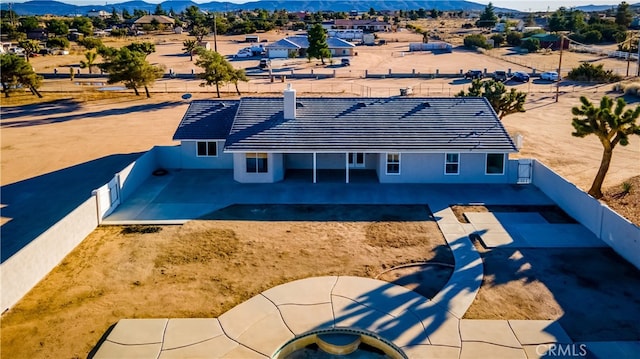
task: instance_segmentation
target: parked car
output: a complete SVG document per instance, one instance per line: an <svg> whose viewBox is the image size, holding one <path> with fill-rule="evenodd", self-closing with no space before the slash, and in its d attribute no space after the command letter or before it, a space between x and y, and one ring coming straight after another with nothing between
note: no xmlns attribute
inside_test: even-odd
<svg viewBox="0 0 640 359"><path fill-rule="evenodd" d="M250 51L245 51L241 50L234 56L237 58L245 58L253 56L253 53Z"/></svg>
<svg viewBox="0 0 640 359"><path fill-rule="evenodd" d="M493 80L497 81L504 82L508 80L508 77L506 71L495 71L492 75Z"/></svg>
<svg viewBox="0 0 640 359"><path fill-rule="evenodd" d="M515 72L512 77L513 80L520 82L529 82L530 78L528 74L524 72Z"/></svg>
<svg viewBox="0 0 640 359"><path fill-rule="evenodd" d="M559 74L557 72L553 71L548 71L550 72L545 72L541 73L540 77L542 80L546 80L555 82L560 80Z"/></svg>
<svg viewBox="0 0 640 359"><path fill-rule="evenodd" d="M466 72L464 76L465 79L479 79L483 78L483 72L480 70L470 70Z"/></svg>
<svg viewBox="0 0 640 359"><path fill-rule="evenodd" d="M268 59L264 58L260 60L259 67L261 69L268 69L270 67L271 63L272 62Z"/></svg>
<svg viewBox="0 0 640 359"><path fill-rule="evenodd" d="M341 65L344 66L350 66L350 59L348 58L342 58L341 61Z"/></svg>

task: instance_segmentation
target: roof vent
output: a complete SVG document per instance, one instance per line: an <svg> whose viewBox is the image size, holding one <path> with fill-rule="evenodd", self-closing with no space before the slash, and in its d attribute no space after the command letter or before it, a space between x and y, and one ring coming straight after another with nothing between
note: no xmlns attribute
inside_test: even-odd
<svg viewBox="0 0 640 359"><path fill-rule="evenodd" d="M366 103L362 102L358 102L357 105L358 107L363 108L367 106Z"/></svg>
<svg viewBox="0 0 640 359"><path fill-rule="evenodd" d="M474 115L478 116L484 114L484 111L482 110L478 112Z"/></svg>
<svg viewBox="0 0 640 359"><path fill-rule="evenodd" d="M429 102L424 102L423 105L425 108L430 108L431 106Z"/></svg>

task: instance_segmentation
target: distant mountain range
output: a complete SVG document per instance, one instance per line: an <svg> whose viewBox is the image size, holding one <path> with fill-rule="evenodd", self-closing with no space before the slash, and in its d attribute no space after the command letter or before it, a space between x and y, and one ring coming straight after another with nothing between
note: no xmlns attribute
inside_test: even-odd
<svg viewBox="0 0 640 359"><path fill-rule="evenodd" d="M262 0L249 2L242 4L227 2L213 2L198 4L191 1L178 1L161 2L162 8L166 11L172 10L176 12L182 12L188 7L194 5L202 10L219 12L224 11L262 9L272 10L303 11L339 11L348 12L352 10L367 11L372 7L377 10L398 10L437 9L443 11L463 10L468 11L480 11L484 9L485 5L469 1L455 0L425 0L421 1L401 0L344 1L340 0ZM145 10L153 13L156 8L157 4L148 3L143 1L132 1L114 4L98 5L72 5L56 1L37 0L21 3L11 3L4 0L0 5L0 9L6 10L10 7L19 15L44 15L48 14L61 16L77 14L85 15L92 10L103 10L109 12L114 8L118 11L125 9L131 13L136 9ZM518 12L515 10L496 8L497 11L510 12Z"/></svg>
<svg viewBox="0 0 640 359"><path fill-rule="evenodd" d="M226 11L259 9L315 12L320 11L337 11L348 12L352 10L367 11L372 7L377 10L415 10L422 8L427 10L436 9L443 11L481 11L485 8L485 4L480 4L469 1L455 0L425 0L421 1L401 0L344 1L340 0L260 0L240 4L228 2L213 2L198 4L191 1L176 0L161 2L162 8L166 11L172 10L176 12L182 12L188 7L194 5L202 10L219 12ZM114 4L98 5L74 5L56 1L40 0L35 0L22 3L14 3L3 1L0 5L0 9L6 10L10 8L20 15L56 15L60 16L75 15L85 15L92 10L103 10L109 12L114 8L118 11L125 9L131 13L135 9L146 10L152 14L158 5L141 1L132 1ZM586 12L610 10L612 5L589 5L574 8ZM517 10L496 7L496 11L517 13ZM635 4L631 7L639 6Z"/></svg>

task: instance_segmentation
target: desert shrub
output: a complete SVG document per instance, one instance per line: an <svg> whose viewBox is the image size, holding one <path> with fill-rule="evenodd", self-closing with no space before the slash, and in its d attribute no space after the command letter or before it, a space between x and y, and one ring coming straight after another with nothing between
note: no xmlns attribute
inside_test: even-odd
<svg viewBox="0 0 640 359"><path fill-rule="evenodd" d="M613 85L612 90L614 92L616 92L623 93L625 89L625 85L621 83L617 83Z"/></svg>
<svg viewBox="0 0 640 359"><path fill-rule="evenodd" d="M485 37L483 35L479 34L473 34L475 35L470 35L465 37L464 40L464 46L468 48L473 48L478 47L486 49L490 49L491 47L487 42Z"/></svg>
<svg viewBox="0 0 640 359"><path fill-rule="evenodd" d="M494 46L496 47L500 47L505 41L505 37L503 35L499 34L495 34L490 37L494 42Z"/></svg>
<svg viewBox="0 0 640 359"><path fill-rule="evenodd" d="M568 79L576 81L601 82L615 82L620 80L621 76L614 74L612 70L604 70L603 64L594 65L587 63L582 63L579 67L572 69L567 76Z"/></svg>
<svg viewBox="0 0 640 359"><path fill-rule="evenodd" d="M127 29L113 29L111 32L111 36L116 37L125 37L127 34Z"/></svg>
<svg viewBox="0 0 640 359"><path fill-rule="evenodd" d="M514 46L520 46L522 38L522 34L518 32L511 31L507 33L506 37L506 41L509 45Z"/></svg>
<svg viewBox="0 0 640 359"><path fill-rule="evenodd" d="M640 96L640 83L634 82L636 83L631 83L623 86L623 91L625 95L627 95Z"/></svg>
<svg viewBox="0 0 640 359"><path fill-rule="evenodd" d="M527 38L529 39L525 39L521 42L520 47L525 49L529 51L530 52L535 52L539 50L540 48L540 42L538 39L532 38Z"/></svg>
<svg viewBox="0 0 640 359"><path fill-rule="evenodd" d="M602 34L600 31L596 30L593 30L586 32L583 34L584 38L584 42L590 44L596 44L601 42L602 40Z"/></svg>
<svg viewBox="0 0 640 359"><path fill-rule="evenodd" d="M69 40L65 38L59 37L54 37L56 38L52 38L47 41L47 47L52 48L66 49L69 48L70 44Z"/></svg>
<svg viewBox="0 0 640 359"><path fill-rule="evenodd" d="M466 23L461 26L464 29L470 29L474 27L474 25L470 23Z"/></svg>

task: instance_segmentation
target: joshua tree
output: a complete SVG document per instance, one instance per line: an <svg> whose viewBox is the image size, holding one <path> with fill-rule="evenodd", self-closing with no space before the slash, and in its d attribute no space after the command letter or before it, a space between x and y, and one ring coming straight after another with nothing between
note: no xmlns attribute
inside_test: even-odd
<svg viewBox="0 0 640 359"><path fill-rule="evenodd" d="M601 188L609 168L614 148L619 144L623 146L629 145L629 135L640 135L640 126L636 121L640 115L640 105L633 109L625 109L626 103L622 98L618 98L614 109L614 101L605 95L601 100L599 108L594 106L586 97L582 96L580 99L582 106L572 108L573 119L572 124L575 129L572 135L578 137L584 137L591 134L595 134L602 144L604 149L600 166L592 185L587 192L595 198L600 198L603 196Z"/></svg>
<svg viewBox="0 0 640 359"><path fill-rule="evenodd" d="M88 68L89 72L89 74L92 74L92 68L95 64L97 57L97 53L92 51L88 51L84 53L86 60L81 60L80 63L80 67L83 68Z"/></svg>

